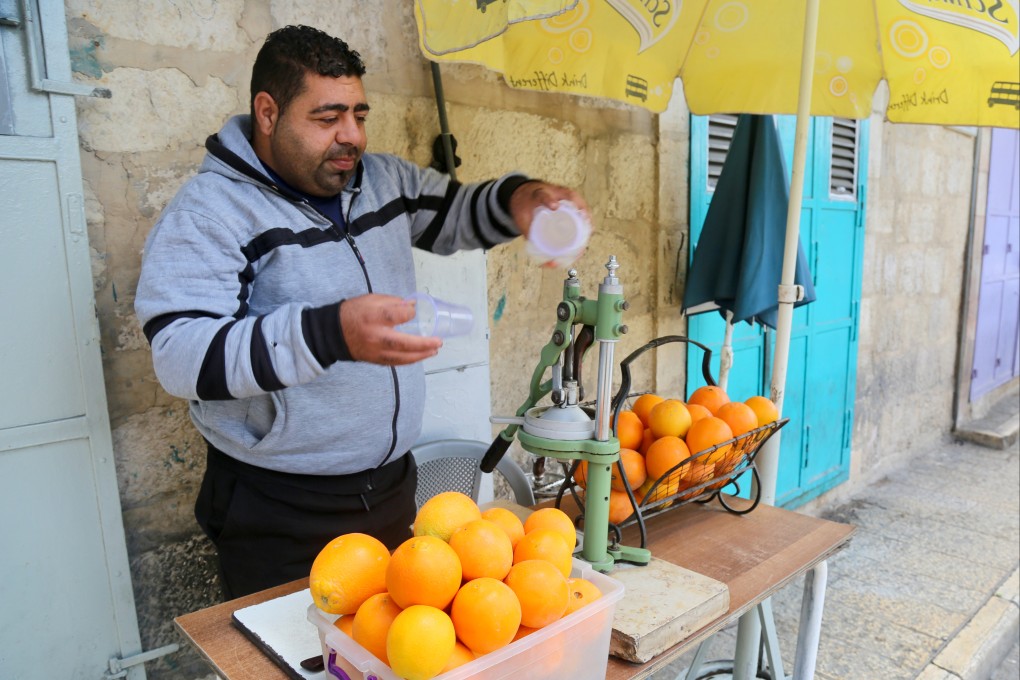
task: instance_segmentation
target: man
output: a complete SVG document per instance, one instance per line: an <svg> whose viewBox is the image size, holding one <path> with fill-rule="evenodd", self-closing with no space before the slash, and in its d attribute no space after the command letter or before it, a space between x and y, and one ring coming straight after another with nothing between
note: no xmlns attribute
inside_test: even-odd
<svg viewBox="0 0 1020 680"><path fill-rule="evenodd" d="M290 26L270 33L253 66L250 116L236 116L206 142L207 154L197 176L188 181L166 208L147 239L135 307L152 348L155 373L167 392L190 400L191 418L208 443L207 469L196 504L197 521L217 547L225 593L233 598L307 575L315 555L332 537L355 531L372 534L393 548L408 537L415 510L416 467L409 451L420 433L424 402L424 372L420 362L438 352L442 340L401 333L393 327L414 318L413 305L402 299L416 290L411 246L444 255L466 248L489 248L527 232L534 208L567 200L586 206L576 191L515 175L467 186L389 155L365 154L367 103L361 77L366 70L359 56L340 40L310 27Z"/></svg>

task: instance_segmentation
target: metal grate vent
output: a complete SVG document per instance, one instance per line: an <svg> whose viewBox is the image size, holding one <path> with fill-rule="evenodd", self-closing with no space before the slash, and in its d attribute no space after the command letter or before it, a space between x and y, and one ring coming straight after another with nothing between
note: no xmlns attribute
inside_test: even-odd
<svg viewBox="0 0 1020 680"><path fill-rule="evenodd" d="M732 114L716 114L708 116L708 170L707 175L708 189L713 192L717 184L731 144L738 117Z"/></svg>
<svg viewBox="0 0 1020 680"><path fill-rule="evenodd" d="M832 126L830 179L830 196L844 198L856 198L857 173L858 159L858 129L859 124L857 120L842 118L832 118Z"/></svg>

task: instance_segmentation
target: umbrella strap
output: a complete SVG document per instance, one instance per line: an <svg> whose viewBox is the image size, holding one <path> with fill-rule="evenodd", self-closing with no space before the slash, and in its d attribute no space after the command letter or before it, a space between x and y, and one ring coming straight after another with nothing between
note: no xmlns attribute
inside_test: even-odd
<svg viewBox="0 0 1020 680"><path fill-rule="evenodd" d="M780 284L778 287L778 303L792 304L803 300L804 296L804 287L801 285L788 285Z"/></svg>

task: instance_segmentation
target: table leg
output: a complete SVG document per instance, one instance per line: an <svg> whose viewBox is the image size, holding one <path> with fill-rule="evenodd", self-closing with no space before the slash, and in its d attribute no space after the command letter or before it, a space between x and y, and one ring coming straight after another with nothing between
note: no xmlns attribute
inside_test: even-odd
<svg viewBox="0 0 1020 680"><path fill-rule="evenodd" d="M752 610L742 615L738 621L737 636L733 666L733 680L753 680L757 675L761 636L761 627L758 613Z"/></svg>
<svg viewBox="0 0 1020 680"><path fill-rule="evenodd" d="M758 612L763 634L767 663L772 680L787 680L783 663L770 597L760 603L756 608Z"/></svg>
<svg viewBox="0 0 1020 680"><path fill-rule="evenodd" d="M827 563L823 560L806 574L794 668L793 680L812 680L815 672L827 578Z"/></svg>

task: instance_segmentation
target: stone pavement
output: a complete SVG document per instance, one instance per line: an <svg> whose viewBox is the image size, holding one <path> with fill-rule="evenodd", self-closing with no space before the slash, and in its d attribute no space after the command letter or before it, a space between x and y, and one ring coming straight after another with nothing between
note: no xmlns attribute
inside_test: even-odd
<svg viewBox="0 0 1020 680"><path fill-rule="evenodd" d="M1004 450L948 440L920 453L884 478L830 507L813 510L813 514L859 527L849 546L828 561L828 580L816 675L823 680L964 680L1017 678L1015 656L1020 616L1020 448L1015 437ZM794 583L772 598L785 671L792 674L803 583ZM707 660L732 658L736 628L734 624L711 639ZM682 679L693 657L692 651L655 675L654 680Z"/></svg>

